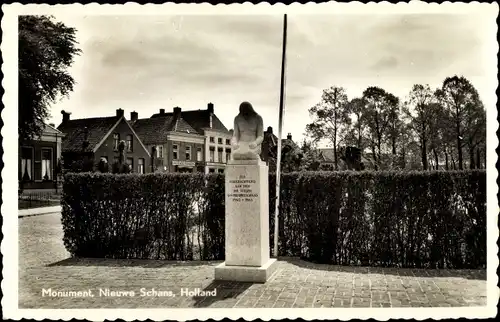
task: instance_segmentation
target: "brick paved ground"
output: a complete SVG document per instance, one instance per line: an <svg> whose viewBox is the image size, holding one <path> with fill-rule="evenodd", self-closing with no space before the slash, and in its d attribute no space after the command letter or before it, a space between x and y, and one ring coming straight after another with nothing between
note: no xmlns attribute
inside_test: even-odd
<svg viewBox="0 0 500 322"><path fill-rule="evenodd" d="M344 267L313 264L295 259L281 259L276 274L265 284L214 282L213 277L215 263L175 263L160 261L126 260L69 259L62 242L60 213L19 219L20 278L19 287L19 308L157 308L180 307L208 307L212 308L233 307L407 307L481 306L486 304L486 270L429 270ZM83 291L91 289L95 296L82 298L41 296L43 288L55 291ZM119 291L135 290L135 297L111 297L99 296L98 288ZM217 296L181 296L181 288L209 290L217 289ZM168 297L140 296L140 288L161 291L171 290L176 296Z"/></svg>

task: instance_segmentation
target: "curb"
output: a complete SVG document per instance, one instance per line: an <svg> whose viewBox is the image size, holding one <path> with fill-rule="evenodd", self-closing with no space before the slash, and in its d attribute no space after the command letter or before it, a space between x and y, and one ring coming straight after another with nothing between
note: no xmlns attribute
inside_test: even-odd
<svg viewBox="0 0 500 322"><path fill-rule="evenodd" d="M35 216L49 214L61 212L61 206L54 206L52 207L45 207L29 209L23 209L18 211L18 218L22 218Z"/></svg>

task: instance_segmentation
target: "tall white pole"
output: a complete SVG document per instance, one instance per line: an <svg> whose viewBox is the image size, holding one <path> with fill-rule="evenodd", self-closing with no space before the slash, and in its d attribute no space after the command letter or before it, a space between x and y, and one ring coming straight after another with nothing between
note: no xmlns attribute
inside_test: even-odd
<svg viewBox="0 0 500 322"><path fill-rule="evenodd" d="M279 215L280 193L280 179L281 151L283 114L284 110L285 92L285 79L286 57L287 29L287 14L284 15L283 36L283 45L282 56L281 77L280 99L279 116L278 141L277 151L276 170L276 198L274 225L274 257L278 257L278 248L279 226L279 220L278 222Z"/></svg>

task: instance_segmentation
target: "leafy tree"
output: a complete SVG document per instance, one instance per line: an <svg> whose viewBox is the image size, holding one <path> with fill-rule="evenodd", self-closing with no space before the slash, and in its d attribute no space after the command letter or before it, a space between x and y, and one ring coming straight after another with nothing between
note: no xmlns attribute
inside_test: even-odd
<svg viewBox="0 0 500 322"><path fill-rule="evenodd" d="M365 142L364 138L365 132L365 122L363 113L365 109L366 103L362 98L354 98L349 102L348 109L352 119L354 119L348 133L346 137L346 145L351 145L359 148L362 152L365 147Z"/></svg>
<svg viewBox="0 0 500 322"><path fill-rule="evenodd" d="M434 116L435 109L431 108L435 98L432 91L428 85L415 84L410 92L408 101L404 107L404 113L410 120L409 126L418 139L421 151L421 159L423 170L428 170L428 162L427 158L429 137L431 136L431 123Z"/></svg>
<svg viewBox="0 0 500 322"><path fill-rule="evenodd" d="M377 87L368 87L363 93L363 99L366 103L366 106L363 117L366 122L367 132L367 142L372 151L376 171L378 170L382 164L382 150L383 144L387 137L390 137L389 129L390 131L391 122L394 122L395 112L394 113L395 108L399 103L399 99L392 94L387 92L381 88Z"/></svg>
<svg viewBox="0 0 500 322"><path fill-rule="evenodd" d="M338 145L342 138L347 132L350 121L349 114L348 99L344 89L341 87L335 87L335 86L323 91L321 101L309 110L309 112L313 118L313 122L306 126L306 133L316 141L327 139L332 143L334 150L334 162L335 170L338 170Z"/></svg>
<svg viewBox="0 0 500 322"><path fill-rule="evenodd" d="M41 134L44 120L49 116L48 108L50 104L55 102L60 96L66 96L73 90L74 80L67 70L73 63L74 57L82 51L76 47L77 43L75 36L76 29L68 27L60 22L54 22L53 17L28 15L19 17L18 47L19 63L19 89L18 93L19 115L18 124L20 140L30 139Z"/></svg>
<svg viewBox="0 0 500 322"><path fill-rule="evenodd" d="M442 105L450 114L453 124L453 128L456 145L456 149L458 154L458 167L460 170L464 169L463 155L464 139L466 140L466 135L473 137L469 134L469 122L474 119L480 116L479 110L483 108L477 91L471 83L465 77L454 76L452 77L447 77L444 81L441 89L436 92L437 97Z"/></svg>

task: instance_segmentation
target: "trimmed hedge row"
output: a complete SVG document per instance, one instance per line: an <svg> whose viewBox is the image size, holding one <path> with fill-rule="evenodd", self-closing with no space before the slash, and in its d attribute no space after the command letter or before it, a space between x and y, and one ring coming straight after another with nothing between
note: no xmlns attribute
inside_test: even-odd
<svg viewBox="0 0 500 322"><path fill-rule="evenodd" d="M344 265L457 268L477 268L486 266L486 174L484 170L466 171L400 172L309 172L283 174L281 181L279 237L279 256L297 256L314 262ZM224 260L224 174L128 174L118 175L94 173L72 173L65 176L62 203L62 217L65 247L75 257L135 258L179 260ZM270 243L273 248L275 196L275 176L271 173L269 183Z"/></svg>

